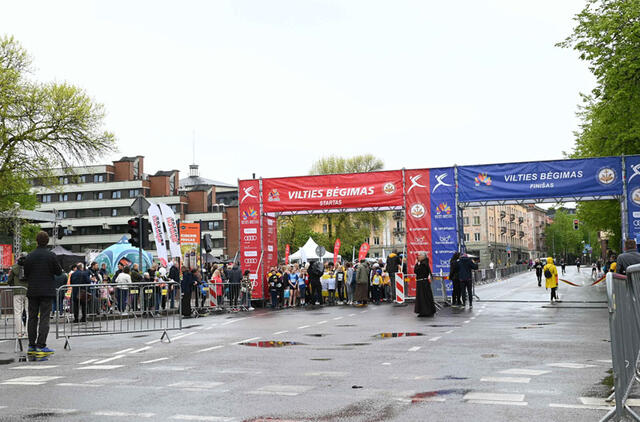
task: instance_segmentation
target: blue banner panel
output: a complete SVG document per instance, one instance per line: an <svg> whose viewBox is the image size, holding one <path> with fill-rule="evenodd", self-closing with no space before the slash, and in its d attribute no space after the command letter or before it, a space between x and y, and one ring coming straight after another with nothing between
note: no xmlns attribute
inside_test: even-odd
<svg viewBox="0 0 640 422"><path fill-rule="evenodd" d="M436 274L441 274L448 275L450 267L449 262L452 256L458 249L458 239L456 227L456 218L457 208L455 205L455 177L453 168L430 169L431 209L431 226L432 230L431 237L433 262L432 263L432 272Z"/></svg>
<svg viewBox="0 0 640 422"><path fill-rule="evenodd" d="M637 156L625 156L627 184L627 204L628 212L629 238L634 239L640 244L640 156L636 155Z"/></svg>
<svg viewBox="0 0 640 422"><path fill-rule="evenodd" d="M552 198L570 198L590 196L622 195L621 164L621 157L602 157L598 158L516 163L464 166L458 167L459 201L464 202L499 200L535 199Z"/></svg>

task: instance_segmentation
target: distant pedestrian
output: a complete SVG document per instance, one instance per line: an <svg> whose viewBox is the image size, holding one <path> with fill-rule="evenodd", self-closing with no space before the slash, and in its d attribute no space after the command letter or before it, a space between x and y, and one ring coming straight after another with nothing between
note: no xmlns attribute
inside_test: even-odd
<svg viewBox="0 0 640 422"><path fill-rule="evenodd" d="M271 302L271 309L278 309L278 298L279 286L281 283L281 276L276 267L273 267L267 275L267 279L270 296Z"/></svg>
<svg viewBox="0 0 640 422"><path fill-rule="evenodd" d="M192 272L185 266L182 267L182 272L181 291L182 295L181 299L182 313L183 317L190 318L192 315L191 300L192 296L192 292L195 280Z"/></svg>
<svg viewBox="0 0 640 422"><path fill-rule="evenodd" d="M327 284L328 298L328 302L331 306L335 305L336 291L336 280L334 272L330 269L328 273Z"/></svg>
<svg viewBox="0 0 640 422"><path fill-rule="evenodd" d="M538 286L541 287L542 276L543 272L543 265L540 260L541 259L536 259L534 266L535 271L538 283Z"/></svg>
<svg viewBox="0 0 640 422"><path fill-rule="evenodd" d="M130 274L130 269L127 265L120 274L116 277L115 281L117 293L117 300L118 308L121 313L125 313L127 307L129 292L129 288L132 282Z"/></svg>
<svg viewBox="0 0 640 422"><path fill-rule="evenodd" d="M72 287L71 306L74 317L73 323L86 322L88 299L87 284L90 284L91 281L89 277L89 273L84 269L84 265L82 263L78 263L75 270L71 276L70 283ZM81 313L82 318L79 318ZM80 287L74 287L72 286L79 286Z"/></svg>
<svg viewBox="0 0 640 422"><path fill-rule="evenodd" d="M307 272L309 276L309 285L311 289L311 294L310 298L311 300L311 304L319 305L323 302L322 295L322 284L320 280L323 274L323 267L321 261L315 261L309 265Z"/></svg>
<svg viewBox="0 0 640 422"><path fill-rule="evenodd" d="M252 306L251 300L252 290L252 282L250 278L250 271L245 269L243 276L241 284L241 288L242 298L241 303L246 309L250 311L255 310Z"/></svg>
<svg viewBox="0 0 640 422"><path fill-rule="evenodd" d="M640 264L640 254L637 249L636 241L633 239L626 239L624 246L625 251L617 257L616 272L620 274L626 274L626 269L630 266L636 264Z"/></svg>
<svg viewBox="0 0 640 422"><path fill-rule="evenodd" d="M308 275L305 268L301 268L299 278L298 285L298 289L300 305L305 307L306 303L307 285L308 279Z"/></svg>
<svg viewBox="0 0 640 422"><path fill-rule="evenodd" d="M478 269L478 265L466 254L463 254L458 261L458 276L460 280L462 290L463 300L463 306L466 305L466 301L464 298L466 290L466 296L468 300L470 310L473 306L473 275L472 271Z"/></svg>
<svg viewBox="0 0 640 422"><path fill-rule="evenodd" d="M561 259L560 263L561 267L562 275L565 275L566 271L566 263L564 259ZM578 269L579 271L579 267L578 265Z"/></svg>
<svg viewBox="0 0 640 422"><path fill-rule="evenodd" d="M553 258L549 257L547 259L547 263L544 267L543 270L546 281L546 288L551 289L550 302L551 304L558 300L557 292L558 282L558 274L556 266L554 265Z"/></svg>
<svg viewBox="0 0 640 422"><path fill-rule="evenodd" d="M436 309L431 286L431 268L426 253L420 252L418 255L418 260L413 271L416 275L416 299L414 308L414 312L420 317L431 317L435 315Z"/></svg>
<svg viewBox="0 0 640 422"><path fill-rule="evenodd" d="M581 262L579 258L577 258L575 262L576 264L577 271L580 272L580 270ZM563 273L564 275L564 272Z"/></svg>
<svg viewBox="0 0 640 422"><path fill-rule="evenodd" d="M458 260L460 257L460 252L455 252L450 260L449 280L450 279L453 287L452 296L452 306L457 307L462 305L461 296L462 298L462 290L460 280L458 274Z"/></svg>
<svg viewBox="0 0 640 422"><path fill-rule="evenodd" d="M356 271L356 286L354 298L355 302L362 306L366 306L369 298L368 293L369 286L370 274L371 269L369 263L366 259L360 260L360 262Z"/></svg>
<svg viewBox="0 0 640 422"><path fill-rule="evenodd" d="M355 291L355 272L352 263L348 262L346 265L346 277L347 299L348 299L347 304L349 305L353 304L354 297Z"/></svg>
<svg viewBox="0 0 640 422"><path fill-rule="evenodd" d="M238 309L238 302L241 284L242 278L242 273L239 264L236 263L233 267L229 274L230 298L230 305L233 311Z"/></svg>
<svg viewBox="0 0 640 422"><path fill-rule="evenodd" d="M336 283L336 287L338 295L338 305L341 305L345 303L346 297L345 293L346 275L344 267L342 265L338 265L335 273Z"/></svg>
<svg viewBox="0 0 640 422"><path fill-rule="evenodd" d="M26 257L24 263L24 272L28 287L27 295L28 299L28 322L27 326L29 341L28 354L38 357L45 357L55 352L46 345L49 329L49 320L52 307L52 302L55 297L55 281L54 276L62 274L62 270L55 255L47 249L49 238L46 232L41 231L36 235L37 248Z"/></svg>
<svg viewBox="0 0 640 422"><path fill-rule="evenodd" d="M382 270L378 268L372 278L371 284L372 290L372 303L379 305L381 300L382 275Z"/></svg>
<svg viewBox="0 0 640 422"><path fill-rule="evenodd" d="M386 265L386 271L389 275L390 281L391 279L390 295L392 298L396 298L395 283L395 274L398 272L402 272L402 258L398 255L398 251L394 249L387 258Z"/></svg>

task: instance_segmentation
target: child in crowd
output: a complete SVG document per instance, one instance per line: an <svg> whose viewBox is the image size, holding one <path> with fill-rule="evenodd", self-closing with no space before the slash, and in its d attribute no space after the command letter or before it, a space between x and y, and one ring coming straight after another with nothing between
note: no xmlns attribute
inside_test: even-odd
<svg viewBox="0 0 640 422"><path fill-rule="evenodd" d="M329 276L327 280L328 300L328 304L332 306L335 305L336 287L336 279L333 271L329 269L328 276Z"/></svg>
<svg viewBox="0 0 640 422"><path fill-rule="evenodd" d="M378 306L380 302L380 290L383 280L382 273L382 269L377 269L374 274L371 282L372 290L372 302Z"/></svg>

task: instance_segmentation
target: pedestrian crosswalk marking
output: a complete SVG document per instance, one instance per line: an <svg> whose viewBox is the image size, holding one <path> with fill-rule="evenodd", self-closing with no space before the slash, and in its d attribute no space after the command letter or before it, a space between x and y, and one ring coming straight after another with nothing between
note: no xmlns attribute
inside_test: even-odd
<svg viewBox="0 0 640 422"><path fill-rule="evenodd" d="M237 418L228 417L212 416L190 415L185 415L179 414L171 417L170 419L175 420L203 421L206 422L234 422L238 420Z"/></svg>
<svg viewBox="0 0 640 422"><path fill-rule="evenodd" d="M49 381L57 379L64 378L61 376L24 376L26 377L21 377L7 380L1 383L4 385L42 385Z"/></svg>
<svg viewBox="0 0 640 422"><path fill-rule="evenodd" d="M151 360L140 362L143 364L155 363L156 362L167 360L170 358L168 357L161 357L163 358L159 358Z"/></svg>
<svg viewBox="0 0 640 422"><path fill-rule="evenodd" d="M115 360L125 357L125 356L121 354L113 357L109 358L99 361L95 362L96 366L98 364L102 364Z"/></svg>
<svg viewBox="0 0 640 422"><path fill-rule="evenodd" d="M415 346L408 349L409 352L413 352L417 351L421 349L421 346Z"/></svg>
<svg viewBox="0 0 640 422"><path fill-rule="evenodd" d="M129 348L113 353L115 354L119 354L126 353L132 350L134 350L134 348Z"/></svg>
<svg viewBox="0 0 640 422"><path fill-rule="evenodd" d="M522 377L483 377L485 378L481 378L481 382L485 382L506 383L529 383L531 379L530 378Z"/></svg>
<svg viewBox="0 0 640 422"><path fill-rule="evenodd" d="M571 362L563 362L559 363L551 363L546 365L548 366L561 368L576 369L583 369L588 368L595 367L595 365L584 364Z"/></svg>
<svg viewBox="0 0 640 422"><path fill-rule="evenodd" d="M197 351L198 353L203 352L214 350L215 350L225 347L222 345L219 345L215 346L203 349Z"/></svg>
<svg viewBox="0 0 640 422"><path fill-rule="evenodd" d="M497 405L502 405L523 406L527 406L528 404L527 402L521 401L508 401L488 400L467 400L466 402L470 404L476 404Z"/></svg>
<svg viewBox="0 0 640 422"><path fill-rule="evenodd" d="M99 359L95 358L97 359L92 359L82 362L78 363L81 365L88 364L96 361Z"/></svg>
<svg viewBox="0 0 640 422"><path fill-rule="evenodd" d="M99 416L103 416L126 417L130 417L137 418L135 417L146 418L150 418L156 415L153 413L131 413L127 412L109 411L94 411L91 415Z"/></svg>
<svg viewBox="0 0 640 422"><path fill-rule="evenodd" d="M511 369L500 371L500 373L510 375L522 375L537 376L546 374L551 372L552 371L542 370L522 369L514 368L512 369Z"/></svg>
<svg viewBox="0 0 640 422"><path fill-rule="evenodd" d="M110 370L120 368L124 366L125 365L88 365L90 366L85 366L77 368L74 369L78 370Z"/></svg>
<svg viewBox="0 0 640 422"><path fill-rule="evenodd" d="M313 389L313 386L288 385L268 385L255 390L248 393L253 394L276 395L289 396L295 396Z"/></svg>
<svg viewBox="0 0 640 422"><path fill-rule="evenodd" d="M466 394L463 398L463 400L478 400L497 401L504 402L502 401L518 402L522 402L525 398L524 394L498 393L472 392Z"/></svg>
<svg viewBox="0 0 640 422"><path fill-rule="evenodd" d="M222 382L213 382L191 381L181 381L168 385L168 387L179 388L196 388L205 389L217 387L223 384Z"/></svg>
<svg viewBox="0 0 640 422"><path fill-rule="evenodd" d="M575 404L550 403L548 407L557 408L579 409L600 410L610 410L612 406L597 406L593 405Z"/></svg>
<svg viewBox="0 0 640 422"><path fill-rule="evenodd" d="M57 365L28 365L26 366L20 366L10 368L13 370L40 370L57 368L59 366Z"/></svg>
<svg viewBox="0 0 640 422"><path fill-rule="evenodd" d="M434 342L440 339L441 337L442 336L439 336L431 338L427 341Z"/></svg>
<svg viewBox="0 0 640 422"><path fill-rule="evenodd" d="M133 354L141 352L147 350L151 349L151 347L150 346L146 346L139 349L130 351L129 354Z"/></svg>

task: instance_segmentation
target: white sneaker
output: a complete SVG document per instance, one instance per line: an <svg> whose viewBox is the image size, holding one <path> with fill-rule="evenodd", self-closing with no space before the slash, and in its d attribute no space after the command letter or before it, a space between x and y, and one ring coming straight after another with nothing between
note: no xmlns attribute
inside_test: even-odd
<svg viewBox="0 0 640 422"><path fill-rule="evenodd" d="M251 307L250 308L249 306L248 311L252 311L256 308Z"/></svg>

